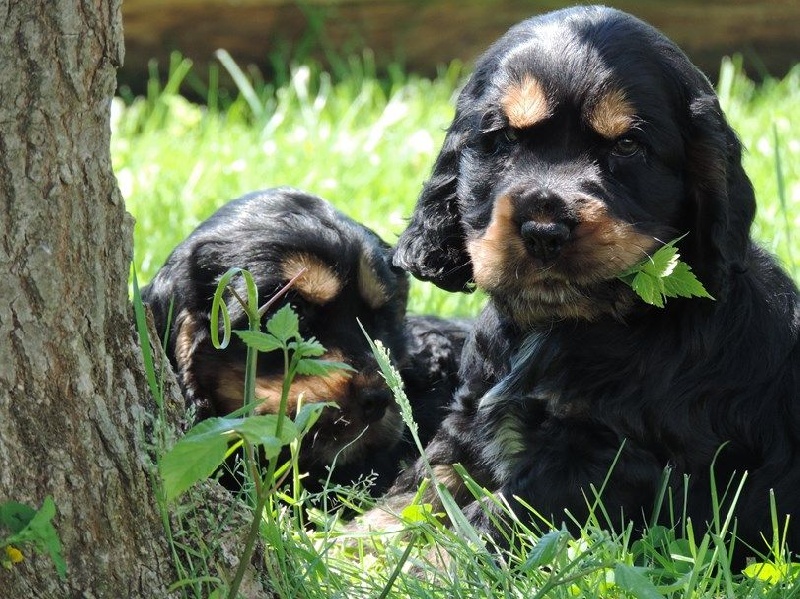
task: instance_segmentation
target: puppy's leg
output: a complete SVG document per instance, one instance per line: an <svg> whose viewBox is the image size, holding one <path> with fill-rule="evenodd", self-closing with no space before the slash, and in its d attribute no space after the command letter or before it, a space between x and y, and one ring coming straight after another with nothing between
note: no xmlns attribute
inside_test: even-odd
<svg viewBox="0 0 800 599"><path fill-rule="evenodd" d="M664 465L653 453L618 435L601 424L582 419L566 418L550 418L531 436L528 446L516 459L514 466L498 490L521 521L530 522L537 517L524 506L530 505L539 516L556 527L566 524L569 529L578 529L593 513L600 525L620 532L631 520L639 531L649 520L664 472ZM468 519L479 529L489 533L502 547L508 544L509 532L497 530L508 526L501 511L492 501L474 502L465 509Z"/></svg>

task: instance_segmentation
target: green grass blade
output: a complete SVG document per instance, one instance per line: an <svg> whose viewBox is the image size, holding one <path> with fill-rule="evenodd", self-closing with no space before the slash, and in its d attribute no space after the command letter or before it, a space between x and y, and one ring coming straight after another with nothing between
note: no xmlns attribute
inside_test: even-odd
<svg viewBox="0 0 800 599"><path fill-rule="evenodd" d="M163 410L163 402L162 391L157 382L153 358L150 343L148 330L143 302L141 296L135 265L132 269L133 295L133 304L135 319L144 366L147 383L153 397L157 404L159 410Z"/></svg>
<svg viewBox="0 0 800 599"><path fill-rule="evenodd" d="M261 121L264 115L264 106L246 74L241 69L226 50L220 49L215 52L216 57L232 78L239 92L246 101L256 121Z"/></svg>
<svg viewBox="0 0 800 599"><path fill-rule="evenodd" d="M789 260L789 267L792 271L796 268L797 264L795 260L792 240L793 236L793 228L791 224L786 188L786 184L782 162L781 145L777 128L773 122L772 130L775 155L775 173L777 188L777 193L781 212L783 216L784 231L785 231L787 253Z"/></svg>

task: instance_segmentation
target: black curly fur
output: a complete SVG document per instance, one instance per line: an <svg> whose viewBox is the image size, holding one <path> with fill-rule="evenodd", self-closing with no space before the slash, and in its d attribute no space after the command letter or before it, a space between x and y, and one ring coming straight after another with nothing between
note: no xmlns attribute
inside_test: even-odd
<svg viewBox="0 0 800 599"><path fill-rule="evenodd" d="M442 407L451 400L461 348L468 324L429 317L406 316L407 275L391 265L391 248L370 230L342 214L321 198L288 187L254 192L224 205L176 248L141 295L152 311L159 333L168 334L168 353L188 404L196 410L199 419L224 415L241 405L241 395L232 398L223 377L242 372L247 348L235 337L223 352L212 347L210 335L211 301L219 279L232 266L248 269L254 277L261 302L266 302L287 283L286 261L295 256L310 257L324 278L318 287L323 298L308 297L300 285L290 290L263 318L268 319L279 307L290 303L299 315L301 336L319 340L333 359L346 362L359 373L331 388L336 396L320 396L315 381L297 380L295 384L309 388L305 401L328 401L340 403L340 409L327 408L301 447L300 468L309 475L303 484L311 491L318 490L335 460L336 466L330 479L334 484L348 484L374 474L372 493L382 493L392 482L403 462L417 456L391 395L379 373L357 319L370 337L384 343L402 374L422 436L427 442L443 417ZM260 355L257 375L267 386L283 378L283 360L274 352ZM246 315L240 304L228 295L233 330L247 329ZM241 298L248 297L240 276L230 283ZM174 314L167 331L170 303ZM236 484L233 479L225 479L229 487ZM234 395L243 389L236 385Z"/></svg>
<svg viewBox="0 0 800 599"><path fill-rule="evenodd" d="M648 25L618 10L583 6L535 17L514 27L482 56L458 100L456 116L407 230L400 238L394 263L447 289L464 289L481 274L491 300L468 341L462 361L456 403L426 453L433 464L463 463L479 483L503 495L523 515L517 497L559 525L568 509L579 522L586 517L593 487L599 490L611 469L602 499L612 526L634 521L638 529L651 520L658 487L667 467L680 519L684 477L688 477L687 515L698 530L711 521L712 470L725 509L731 497L725 486L749 472L736 508L738 537L761 552L771 537L769 491L775 491L779 518L800 519L800 306L796 284L749 236L756 203L752 187L741 165L741 146L724 117L711 85L672 42ZM682 234L680 253L716 299L670 299L663 310L644 304L616 277L633 259ZM503 110L503 98L528 75L539 87L543 108L532 126L514 130ZM611 103L629 126L617 135L603 134L594 123L592 109L612 89ZM388 495L397 497L415 487L424 473L419 463L404 474ZM559 236L550 249L523 233L526 222L531 230L547 226ZM493 530L486 511L473 503L465 509L476 524ZM511 255L515 265L497 260L480 272L470 251L480 258ZM794 550L800 549L800 528L793 521L788 540ZM613 245L604 241L614 227L624 232Z"/></svg>

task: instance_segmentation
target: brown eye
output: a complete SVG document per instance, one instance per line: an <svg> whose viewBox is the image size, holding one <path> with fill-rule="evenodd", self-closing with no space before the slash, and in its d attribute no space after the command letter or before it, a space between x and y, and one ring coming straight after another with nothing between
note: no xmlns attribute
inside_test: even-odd
<svg viewBox="0 0 800 599"><path fill-rule="evenodd" d="M627 158L634 156L641 150L641 145L634 139L627 137L622 137L616 141L612 149L612 154L618 157Z"/></svg>

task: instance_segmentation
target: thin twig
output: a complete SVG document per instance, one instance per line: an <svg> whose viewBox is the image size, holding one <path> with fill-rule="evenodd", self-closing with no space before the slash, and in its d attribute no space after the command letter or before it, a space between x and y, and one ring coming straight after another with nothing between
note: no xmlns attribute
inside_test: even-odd
<svg viewBox="0 0 800 599"><path fill-rule="evenodd" d="M272 306L276 301L286 294L302 275L308 270L307 267L303 267L294 277L288 281L286 285L276 292L258 311L259 317L262 317Z"/></svg>

